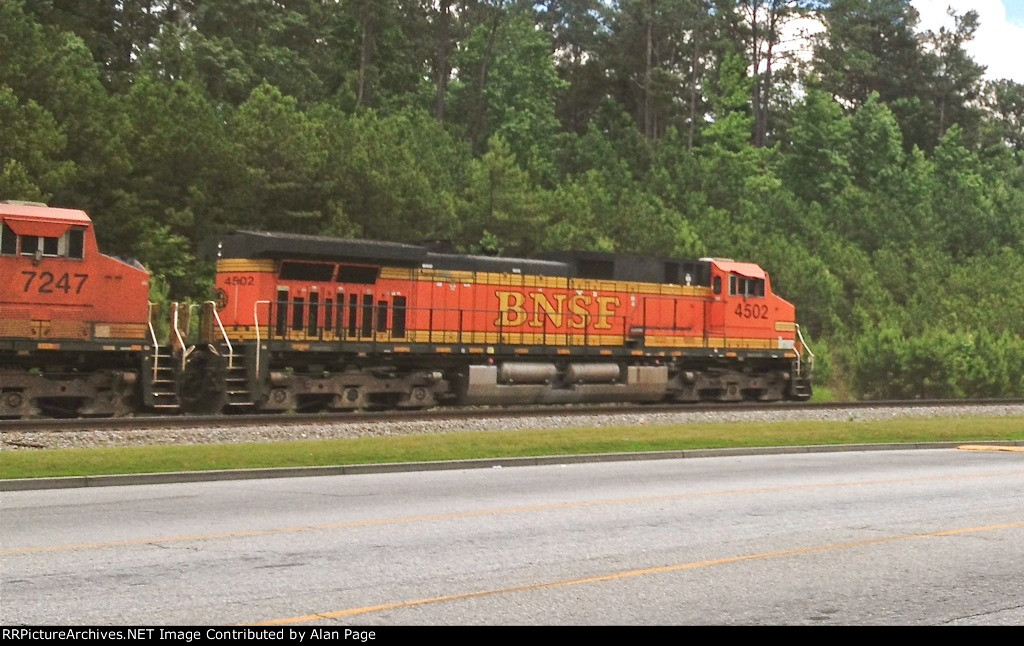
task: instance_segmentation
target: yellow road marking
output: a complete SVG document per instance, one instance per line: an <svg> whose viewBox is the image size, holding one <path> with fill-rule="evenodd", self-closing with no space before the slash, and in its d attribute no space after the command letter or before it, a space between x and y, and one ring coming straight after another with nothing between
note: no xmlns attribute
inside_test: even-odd
<svg viewBox="0 0 1024 646"><path fill-rule="evenodd" d="M958 476L938 476L847 482L822 483L662 495L658 496L594 500L545 504L394 518L371 519L304 526L247 530L217 533L144 538L80 544L14 548L0 550L0 556L54 552L192 541L255 537L341 529L441 521L588 507L654 503L670 501L725 496L775 493L789 491L900 484L1024 475L1024 471L1010 471L973 474Z"/></svg>
<svg viewBox="0 0 1024 646"><path fill-rule="evenodd" d="M277 625L294 624L325 619L335 619L426 605L484 597L604 582L751 561L817 553L877 545L908 540L945 537L963 534L1020 528L1024 527L1024 521L980 527L962 528L929 533L878 538L852 542L769 552L625 571L600 576L547 582L398 602L259 622L252 625Z"/></svg>
<svg viewBox="0 0 1024 646"><path fill-rule="evenodd" d="M1018 452L1024 452L1024 447L999 445L963 445L956 447L960 450L985 451L995 451Z"/></svg>

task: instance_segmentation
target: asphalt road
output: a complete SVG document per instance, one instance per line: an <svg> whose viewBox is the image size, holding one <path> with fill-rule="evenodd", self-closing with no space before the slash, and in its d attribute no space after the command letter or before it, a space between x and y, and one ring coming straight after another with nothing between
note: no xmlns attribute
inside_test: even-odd
<svg viewBox="0 0 1024 646"><path fill-rule="evenodd" d="M1024 625L1024 453L944 449L756 456L403 473L10 492L0 494L0 625L302 624L515 624L887 624L912 625L985 624Z"/></svg>

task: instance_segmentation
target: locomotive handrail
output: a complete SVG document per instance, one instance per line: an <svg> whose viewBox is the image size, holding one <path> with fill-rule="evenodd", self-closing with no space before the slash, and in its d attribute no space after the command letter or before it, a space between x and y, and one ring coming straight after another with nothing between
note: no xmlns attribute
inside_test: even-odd
<svg viewBox="0 0 1024 646"><path fill-rule="evenodd" d="M185 369L187 358L190 353L182 336L179 325L179 309L181 304L178 302L173 302L172 306L173 310L172 323L173 331L178 342L181 348L182 354L181 358L182 370Z"/></svg>
<svg viewBox="0 0 1024 646"><path fill-rule="evenodd" d="M404 307L409 320L404 338L421 333L425 343L491 343L482 338L492 338L499 344L513 344L532 343L526 339L531 336L536 344L592 347L595 335L608 343L637 350L646 347L650 340L646 337L662 335L686 337L696 343L693 347L721 350L750 349L769 349L769 345L752 345L744 343L744 335L723 329L714 334L698 323L683 325L674 324L646 325L631 325L632 316L624 315L610 316L600 330L594 330L595 315L590 312L563 313L563 317L571 317L572 323L553 326L552 315L542 308L533 313L518 308ZM354 308L350 304L339 307L332 322L343 321L330 330L318 323L314 333L309 333L308 321L297 329L290 320L282 335L275 325L275 306L282 301L270 299L253 302L253 319L256 323L258 341L277 339L299 341L321 340L363 342L369 344L372 352L377 351L379 344L397 339L392 328L380 328L376 308L372 316L373 333L363 335L364 325L348 314L357 310L361 316L367 312L361 303ZM813 367L814 354L801 336L793 342L804 343L806 355L801 352L796 363L799 370L804 373ZM264 338L258 307L268 305L268 337ZM495 326L488 331L480 321L485 321ZM508 323L513 319L520 321L516 326ZM344 319L338 317L338 312L344 313ZM757 338L767 344L771 340Z"/></svg>
<svg viewBox="0 0 1024 646"><path fill-rule="evenodd" d="M814 355L804 339L799 324L794 324L798 338L801 344L801 347L808 353L808 368L813 371ZM803 352L797 352L797 373L802 376L801 356Z"/></svg>
<svg viewBox="0 0 1024 646"><path fill-rule="evenodd" d="M153 324L153 310L156 303L149 301L148 304L148 327L154 348L153 363L153 375L152 379L154 383L157 379L159 356L160 345L157 338Z"/></svg>
<svg viewBox="0 0 1024 646"><path fill-rule="evenodd" d="M258 379L260 374L261 341L260 323L258 317L258 306L264 304L271 305L271 300L258 300L253 304L254 322L256 338L255 373ZM268 334L271 330L270 321L272 317L268 306Z"/></svg>
<svg viewBox="0 0 1024 646"><path fill-rule="evenodd" d="M217 311L217 303L212 300L204 302L211 307L211 311L220 331L228 350L228 369L233 369L233 347L228 336Z"/></svg>

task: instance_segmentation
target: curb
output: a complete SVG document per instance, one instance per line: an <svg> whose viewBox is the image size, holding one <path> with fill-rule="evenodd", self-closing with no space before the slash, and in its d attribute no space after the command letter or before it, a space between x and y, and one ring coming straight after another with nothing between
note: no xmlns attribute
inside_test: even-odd
<svg viewBox="0 0 1024 646"><path fill-rule="evenodd" d="M137 474L5 479L0 480L0 491L13 491L199 482L214 481L391 473L590 463L716 457L835 452L990 447L1024 447L1024 441L971 442L954 442L893 444L816 445L754 448L729 448L627 453L592 454L509 458L492 458L429 462L391 463L335 466L223 470Z"/></svg>

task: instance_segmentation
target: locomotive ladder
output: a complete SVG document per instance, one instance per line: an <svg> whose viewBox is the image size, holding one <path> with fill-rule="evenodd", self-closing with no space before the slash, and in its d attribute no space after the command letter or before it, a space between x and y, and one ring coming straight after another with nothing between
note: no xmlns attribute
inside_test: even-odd
<svg viewBox="0 0 1024 646"><path fill-rule="evenodd" d="M814 355L805 341L798 323L795 326L797 336L801 346L800 350L797 354L795 376L793 394L802 399L810 398L811 394L810 380L813 371ZM807 358L805 362L802 356L805 351L807 354Z"/></svg>
<svg viewBox="0 0 1024 646"><path fill-rule="evenodd" d="M217 304L213 301L206 301L220 334L221 339L216 346L212 344L208 347L212 353L227 357L224 381L225 386L226 404L232 408L249 407L255 406L252 395L248 362L244 354L236 353L217 311Z"/></svg>
<svg viewBox="0 0 1024 646"><path fill-rule="evenodd" d="M799 324L795 324L796 331L802 350L797 355L796 368L798 378L810 377L813 370L814 355L805 341L802 334ZM805 350L808 356L806 362L802 361L802 354Z"/></svg>
<svg viewBox="0 0 1024 646"><path fill-rule="evenodd" d="M152 402L150 407L167 412L177 412L180 408L176 385L176 373L171 345L161 346L153 325L153 311L155 303L149 302L149 321L148 325L153 351L149 358L151 365L148 376L148 387Z"/></svg>

